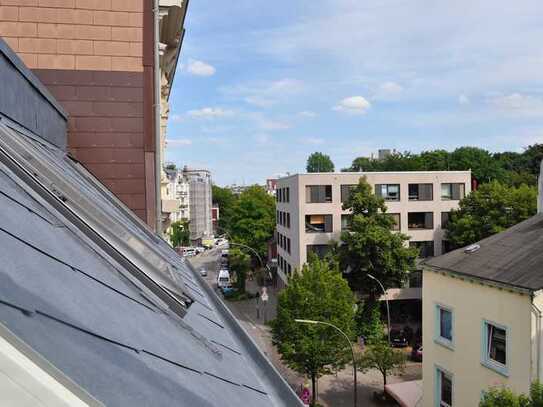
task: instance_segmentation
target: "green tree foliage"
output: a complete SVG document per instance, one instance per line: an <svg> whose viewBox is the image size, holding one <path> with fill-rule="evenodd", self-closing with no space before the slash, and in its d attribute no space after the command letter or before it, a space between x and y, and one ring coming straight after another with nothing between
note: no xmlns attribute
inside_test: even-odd
<svg viewBox="0 0 543 407"><path fill-rule="evenodd" d="M313 389L313 405L316 397L315 389L316 381L321 376L333 373L335 370L343 368L350 359L350 349L344 337L332 328L320 325L308 325L295 322L295 319L309 319L331 323L338 327L350 337L354 338L353 320L354 316L354 296L338 269L331 269L328 262L313 258L309 265L305 265L301 273L295 273L290 280L288 285L279 295L276 319L272 323L272 329L273 341L279 352L283 361L292 369L311 378Z"/></svg>
<svg viewBox="0 0 543 407"><path fill-rule="evenodd" d="M250 270L251 266L251 257L247 253L243 252L238 248L231 248L229 252L229 257L230 267L231 271L236 274L236 287L241 293L245 292L245 288L247 274Z"/></svg>
<svg viewBox="0 0 543 407"><path fill-rule="evenodd" d="M213 204L216 204L219 208L219 229L220 227L219 233L226 232L230 233L230 225L233 211L237 200L237 196L228 188L223 188L213 184L212 189L212 196Z"/></svg>
<svg viewBox="0 0 543 407"><path fill-rule="evenodd" d="M537 381L532 383L529 396L516 394L506 387L495 387L491 388L484 393L480 403L479 402L479 407L543 407L543 385Z"/></svg>
<svg viewBox="0 0 543 407"><path fill-rule="evenodd" d="M370 274L379 279L385 288L401 286L414 266L415 260L418 254L416 249L405 247L409 236L391 231L394 222L393 218L387 214L387 208L383 199L373 194L372 188L368 183L364 176L352 192L350 197L343 206L343 210L351 210L353 215L352 224L350 231L342 232L341 237L342 245L338 248L341 270L349 271L346 275L353 289L370 295L370 301L375 301L381 291L378 283L366 276Z"/></svg>
<svg viewBox="0 0 543 407"><path fill-rule="evenodd" d="M457 170L472 170L472 174L481 184L495 180L508 185L518 186L522 184L535 185L539 173L540 163L543 158L543 144L536 144L526 148L523 153L508 152L492 153L478 147L461 147L451 152L443 150L424 151L419 154L414 154L407 152L402 153L398 152L391 155L382 160L375 160L364 157L356 158L350 167L343 171L363 171L367 172L384 171L434 171Z"/></svg>
<svg viewBox="0 0 543 407"><path fill-rule="evenodd" d="M383 375L383 390L387 383L387 378L391 373L404 371L406 361L406 357L404 353L398 350L393 349L386 341L381 341L370 346L359 356L357 368L362 372L366 372L369 370L377 370Z"/></svg>
<svg viewBox="0 0 543 407"><path fill-rule="evenodd" d="M184 246L190 246L190 241L189 220L180 220L182 221L172 222L170 229L170 240L173 247Z"/></svg>
<svg viewBox="0 0 543 407"><path fill-rule="evenodd" d="M240 243L249 246L254 249L263 257L267 254L267 244L273 236L276 223L276 206L275 199L267 193L265 189L259 186L253 186L248 188L236 199L231 212L229 222L229 233L234 242Z"/></svg>
<svg viewBox="0 0 543 407"><path fill-rule="evenodd" d="M384 327L381 321L381 315L379 302L373 301L363 301L358 304L357 312L355 318L357 333L357 335L363 337L366 344L371 345L382 341L384 336Z"/></svg>
<svg viewBox="0 0 543 407"><path fill-rule="evenodd" d="M332 161L329 156L319 152L315 152L308 157L306 169L308 173L327 172L334 172L335 167Z"/></svg>
<svg viewBox="0 0 543 407"><path fill-rule="evenodd" d="M534 215L537 210L537 188L524 185L517 187L511 187L495 182L481 185L478 190L474 191L460 202L458 210L452 211L446 228L447 238L454 247L462 247L476 242L491 235L501 232L514 225Z"/></svg>

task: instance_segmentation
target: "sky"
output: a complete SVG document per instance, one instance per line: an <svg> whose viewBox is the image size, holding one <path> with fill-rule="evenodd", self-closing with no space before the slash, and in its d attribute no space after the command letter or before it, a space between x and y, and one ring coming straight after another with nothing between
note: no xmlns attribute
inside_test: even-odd
<svg viewBox="0 0 543 407"><path fill-rule="evenodd" d="M316 150L330 155L337 169L348 167L355 157L372 155L382 148L414 152L440 148L451 150L462 145L478 146L493 151L521 151L526 146L543 141L543 4L540 0L462 0L446 1L424 0L191 0L185 24L186 32L170 101L166 159L179 165L209 168L217 185L264 183L265 179L279 174L303 172L308 155Z"/></svg>

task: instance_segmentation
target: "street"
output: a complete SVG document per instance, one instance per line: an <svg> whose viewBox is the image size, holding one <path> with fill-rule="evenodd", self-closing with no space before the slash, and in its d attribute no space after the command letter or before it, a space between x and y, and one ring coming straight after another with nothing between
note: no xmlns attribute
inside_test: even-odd
<svg viewBox="0 0 543 407"><path fill-rule="evenodd" d="M272 287L268 287L269 299L266 306L257 311L256 300L236 301L225 301L226 305L236 317L242 326L249 334L272 363L290 385L298 394L304 383L304 378L284 365L281 361L280 357L272 343L270 327L264 322L274 319L277 301L277 291ZM318 380L318 389L319 403L326 407L351 407L353 403L352 398L352 365L334 375L325 376ZM371 371L364 374L358 372L358 406L377 406L396 405L377 403L373 399L373 393L382 390L382 375L376 371ZM204 278L211 287L216 288L218 249L213 249L189 260L198 273L201 268L205 268L208 273ZM408 362L404 373L400 376L388 376L388 383L394 383L422 379L421 363ZM255 280L246 283L248 292L255 293L259 290ZM256 318L258 313L261 318Z"/></svg>

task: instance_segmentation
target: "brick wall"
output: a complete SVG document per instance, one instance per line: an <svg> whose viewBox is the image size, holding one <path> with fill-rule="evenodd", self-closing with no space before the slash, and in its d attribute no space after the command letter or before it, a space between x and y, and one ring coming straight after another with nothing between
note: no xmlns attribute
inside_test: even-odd
<svg viewBox="0 0 543 407"><path fill-rule="evenodd" d="M68 146L71 153L133 210L151 226L154 222L154 166L151 161L155 159L152 101L145 100L144 95L152 95L152 73L143 58L144 43L152 51L152 28L143 26L150 23L151 0L0 0L0 34L9 45L38 76L67 111L69 115Z"/></svg>

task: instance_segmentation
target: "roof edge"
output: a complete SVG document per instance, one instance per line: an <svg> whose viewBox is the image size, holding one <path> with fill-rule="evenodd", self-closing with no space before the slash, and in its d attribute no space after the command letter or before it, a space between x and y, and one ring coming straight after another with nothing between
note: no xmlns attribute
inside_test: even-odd
<svg viewBox="0 0 543 407"><path fill-rule="evenodd" d="M0 35L0 51L20 73L49 103L50 105L54 107L61 116L66 120L68 119L68 114L47 89L35 74L30 70L13 50L9 46Z"/></svg>

